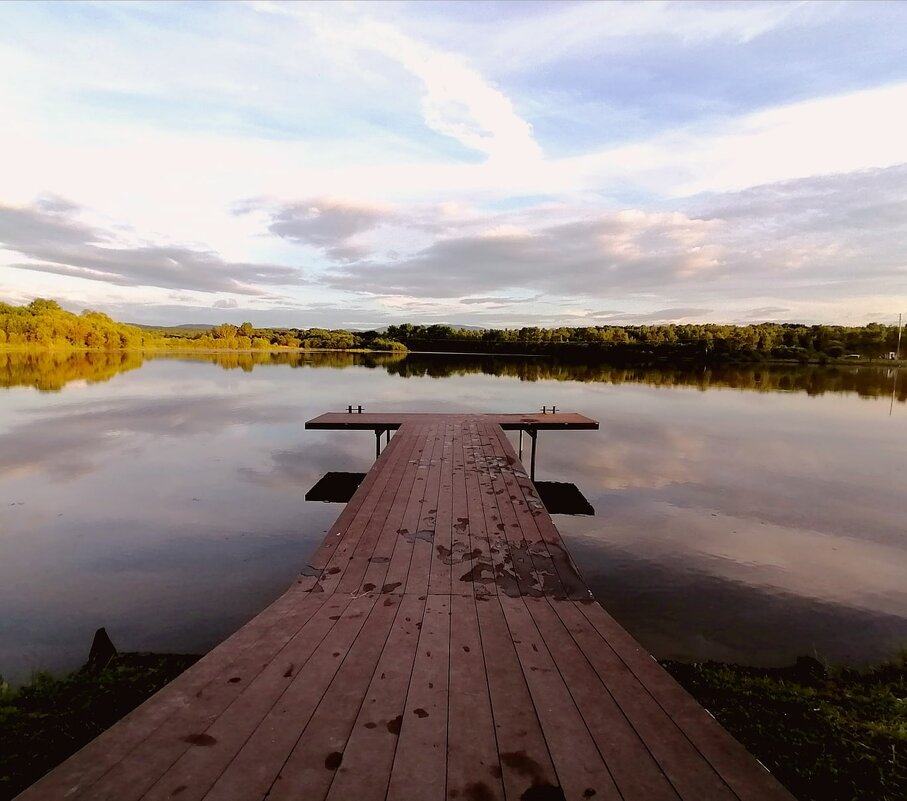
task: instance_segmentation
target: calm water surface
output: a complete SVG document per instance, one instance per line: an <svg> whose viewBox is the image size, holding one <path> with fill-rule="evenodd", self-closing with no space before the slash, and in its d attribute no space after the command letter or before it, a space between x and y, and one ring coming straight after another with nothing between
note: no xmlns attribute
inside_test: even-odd
<svg viewBox="0 0 907 801"><path fill-rule="evenodd" d="M833 662L867 663L887 658L907 646L907 381L878 369L772 368L685 372L578 368L538 359L411 355L403 357L332 354L234 354L144 358L138 354L0 355L0 674L16 682L36 669L64 670L83 663L95 628L105 626L119 649L200 653L216 644L285 590L340 511L337 505L305 502L304 493L328 470L366 472L374 459L372 433L304 431L305 419L358 402L369 411L528 411L552 404L600 419L601 431L539 434L538 479L575 482L596 509L595 517L554 517L578 564L599 600L656 656L768 665L787 663L800 654L814 654Z"/></svg>

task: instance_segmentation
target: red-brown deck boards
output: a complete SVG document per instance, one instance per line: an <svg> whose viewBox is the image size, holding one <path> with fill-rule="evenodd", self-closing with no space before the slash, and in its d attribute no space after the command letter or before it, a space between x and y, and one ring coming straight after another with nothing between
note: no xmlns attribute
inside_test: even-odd
<svg viewBox="0 0 907 801"><path fill-rule="evenodd" d="M432 594L450 594L451 590L453 542L452 544L454 503L453 490L455 453L460 441L460 426L452 423L449 427L449 438L446 442L440 472L440 484L433 528L434 534L430 547L429 585L428 592Z"/></svg>
<svg viewBox="0 0 907 801"><path fill-rule="evenodd" d="M568 798L596 797L608 801L620 801L620 797L610 772L595 744L548 647L540 635L523 599L500 597L500 601L511 637L550 753L559 784Z"/></svg>
<svg viewBox="0 0 907 801"><path fill-rule="evenodd" d="M423 453L408 500L387 567L383 583L380 585L385 592L403 591L407 581L415 544L420 538L430 536L427 532L420 531L419 526L423 508L434 476L437 472L439 460L434 457L440 454L443 432L439 423L430 427L428 434L428 442Z"/></svg>
<svg viewBox="0 0 907 801"><path fill-rule="evenodd" d="M247 691L242 694L208 728L196 733L196 742L205 743L204 747L188 747L181 738L170 736L169 741L180 741L185 749L182 755L162 776L144 798L170 798L176 792L184 798L195 799L204 797L214 782L243 748L255 728L266 716L334 627L334 621L342 615L349 605L350 599L334 596L287 647L257 676Z"/></svg>
<svg viewBox="0 0 907 801"><path fill-rule="evenodd" d="M343 760L334 775L327 797L330 801L383 801L387 792L386 783L373 781L374 776L386 777L390 775L402 723L426 600L424 596L404 595L400 603L394 625L374 672L343 752Z"/></svg>
<svg viewBox="0 0 907 801"><path fill-rule="evenodd" d="M355 518L366 501L377 504L377 499L373 490L379 479L385 482L390 478L386 468L396 460L396 451L405 449L406 438L395 436L376 461L375 468L383 468L370 470L352 499L344 508L325 539L308 561L308 567L319 571L326 567L335 550L344 539L343 534ZM418 429L412 434L418 437Z"/></svg>
<svg viewBox="0 0 907 801"><path fill-rule="evenodd" d="M548 554L554 565L565 597L577 600L586 600L592 596L585 585L551 518L547 513L534 485L519 462L518 457L506 436L501 432L497 439L503 449L508 461L514 467L507 471L511 479L522 488L524 501L530 516L547 548Z"/></svg>
<svg viewBox="0 0 907 801"><path fill-rule="evenodd" d="M25 793L28 797L53 799L78 795L85 797L95 783L112 769L130 764L148 741L168 721L190 715L205 715L205 705L196 703L226 684L238 690L230 681L250 658L255 663L267 662L300 629L296 622L306 620L326 602L325 596L310 593L300 594L294 587L217 648L143 704L34 785Z"/></svg>
<svg viewBox="0 0 907 801"><path fill-rule="evenodd" d="M345 565L338 563L335 568L341 573L337 582L337 591L345 593L352 593L369 583L365 578L378 542L382 535L393 536L399 527L400 519L398 512L406 503L400 501L408 496L410 482L406 478L417 470L425 441L417 435L401 435L400 456L393 462L392 475L384 489L381 507L365 525L365 532L350 552ZM328 566L326 580L335 566ZM371 582L373 589L385 582Z"/></svg>
<svg viewBox="0 0 907 801"><path fill-rule="evenodd" d="M622 796L628 798L645 798L654 801L678 801L679 797L655 759L596 673L563 622L559 618L553 606L564 607L563 603L542 598L537 598L526 604L543 640L551 653L557 655L557 666Z"/></svg>
<svg viewBox="0 0 907 801"><path fill-rule="evenodd" d="M475 600L499 756L498 769L502 775L506 799L519 799L531 789L536 788L538 797L544 798L542 791L547 791L550 797L557 797L552 791L559 786L541 724L516 652L514 640L508 628L498 595Z"/></svg>
<svg viewBox="0 0 907 801"><path fill-rule="evenodd" d="M469 483L467 479L466 452L468 433L465 425L460 425L458 429L452 454L452 476L451 553L449 557L451 564L451 593L473 595L475 591L474 572L476 559L482 552L473 546L469 517Z"/></svg>
<svg viewBox="0 0 907 801"><path fill-rule="evenodd" d="M380 611L385 609L376 592L356 598L347 606L334 626L298 672L290 678L290 683L264 717L251 731L241 750L235 755L204 798L214 801L243 801L254 798L265 798L306 727L326 690L360 635L367 636L372 627L366 628L366 621L381 627L385 622L382 616L374 615L376 607ZM248 725L243 718L233 722L240 731Z"/></svg>
<svg viewBox="0 0 907 801"><path fill-rule="evenodd" d="M521 514L521 505L525 507L522 490L516 482L513 475L516 461L507 457L501 440L506 438L498 427L485 423L487 439L486 457L502 522L501 531L510 544L513 571L519 576L521 595L538 595L546 592L561 596L564 592L555 567L532 514Z"/></svg>
<svg viewBox="0 0 907 801"><path fill-rule="evenodd" d="M401 591L416 594L424 594L428 592L431 565L440 490L444 463L449 460L448 454L451 446L452 428L445 423L438 426L431 463L428 468L425 483L425 490L420 506L419 517L411 537L406 538L411 545L411 557L405 584Z"/></svg>
<svg viewBox="0 0 907 801"><path fill-rule="evenodd" d="M446 768L450 619L450 595L429 595L426 602L415 659L412 672L387 794L388 801L406 801L417 798L423 801L444 801L446 786Z"/></svg>
<svg viewBox="0 0 907 801"><path fill-rule="evenodd" d="M65 799L92 801L277 801L285 799L360 801L557 798L626 801L791 801L791 796L592 599L504 430L546 431L597 428L597 423L576 413L504 415L328 414L306 424L310 428L397 431L290 590L174 682L26 791L22 801Z"/></svg>
<svg viewBox="0 0 907 801"><path fill-rule="evenodd" d="M430 452L426 456L426 451L431 447L430 428L419 427L418 444L409 461L402 476L394 505L378 535L370 555L364 551L361 556L368 559L368 565L361 583L361 588L384 588L387 584L386 580L389 566L402 531L404 516L409 506L410 497L421 491L425 482L417 481L420 471L424 472L425 459L430 457ZM354 586L349 586L349 591L356 591Z"/></svg>
<svg viewBox="0 0 907 801"><path fill-rule="evenodd" d="M334 773L341 765L346 744L399 608L401 595L385 595L372 611L367 625L355 642L303 732L270 790L269 801L290 801L300 798L299 788L304 788L308 798L324 798L332 782Z"/></svg>
<svg viewBox="0 0 907 801"><path fill-rule="evenodd" d="M470 419L464 427L463 455L466 490L466 505L458 519L464 523L469 537L472 558L470 570L460 572L459 581L469 584L470 580L475 594L480 597L489 594L496 595L500 587L495 578L495 572L502 563L501 555L492 553L483 494L479 472L480 462L478 458L478 437L476 421Z"/></svg>
<svg viewBox="0 0 907 801"><path fill-rule="evenodd" d="M608 645L594 638L595 631L577 618L578 609L567 604L557 606L558 611L568 622L568 627L600 677L605 677L610 692L684 801L693 801L700 798L733 800L734 795L716 771L696 770L697 753L695 747L621 661Z"/></svg>
<svg viewBox="0 0 907 801"><path fill-rule="evenodd" d="M363 483L376 473L381 477L368 486L364 492L357 492L345 511L355 504L353 513L344 518L343 512L308 565L320 570L320 580L323 588L327 591L338 585L350 562L358 554L365 555L367 547L360 547L360 541L365 531L373 535L381 530L381 523L386 519L393 508L397 494L402 488L401 478L409 463L407 457L418 459L425 445L419 428L411 433L401 433L396 436L379 458L381 469L370 471ZM370 537L366 534L365 543L370 543Z"/></svg>
<svg viewBox="0 0 907 801"><path fill-rule="evenodd" d="M494 723L476 607L476 599L470 595L453 595L451 601L450 662L447 761L447 782L448 798L484 798L490 801L501 801L504 797Z"/></svg>

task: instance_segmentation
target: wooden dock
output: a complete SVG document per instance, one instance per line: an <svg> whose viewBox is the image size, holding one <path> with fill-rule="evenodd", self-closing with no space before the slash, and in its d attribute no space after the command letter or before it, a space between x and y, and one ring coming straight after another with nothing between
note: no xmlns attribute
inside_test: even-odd
<svg viewBox="0 0 907 801"><path fill-rule="evenodd" d="M20 799L268 801L389 801L603 799L618 801L791 801L791 796L592 599L503 429L536 425L547 429L596 428L595 422L573 414L525 415L363 415L341 413L319 417L306 426L397 431L294 585L286 594L163 690L25 792Z"/></svg>

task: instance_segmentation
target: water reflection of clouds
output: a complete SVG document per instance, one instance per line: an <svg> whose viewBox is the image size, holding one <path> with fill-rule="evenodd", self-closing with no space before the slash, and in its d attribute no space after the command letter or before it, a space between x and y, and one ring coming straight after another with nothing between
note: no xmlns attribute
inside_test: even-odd
<svg viewBox="0 0 907 801"><path fill-rule="evenodd" d="M834 480L818 476L796 475L790 468L782 472L752 476L745 482L732 482L715 465L700 482L665 486L659 494L648 499L654 502L660 500L679 508L706 509L743 520L774 525L785 528L823 531L837 537L888 544L904 549L907 543L903 530L904 511L896 490L875 485L871 481L861 482L856 486L848 485L845 480Z"/></svg>
<svg viewBox="0 0 907 801"><path fill-rule="evenodd" d="M547 452L549 435L542 434L546 469L555 472L580 469L585 487L606 490L622 490L665 487L671 484L688 482L701 471L698 465L706 447L703 440L690 431L663 423L626 418L618 423L604 427L597 436L580 436L568 443L565 438L560 448L554 448L550 459Z"/></svg>
<svg viewBox="0 0 907 801"><path fill-rule="evenodd" d="M163 652L198 652L211 647L234 631L292 581L305 546L294 528L263 515L256 531L219 531L216 547L212 547L210 527L185 525L164 535L158 519L135 519L69 529L67 538L59 543L66 556L57 562L45 561L40 594L33 590L34 575L23 569L4 583L0 644L0 664L9 678L24 677L30 669L57 669L78 665L86 656L95 628L106 626L117 647L126 650L155 650Z"/></svg>
<svg viewBox="0 0 907 801"><path fill-rule="evenodd" d="M353 472L363 468L363 453L371 443L364 439L362 448L348 438L340 438L338 442L326 440L292 450L278 450L271 454L271 465L264 469L240 467L239 472L242 477L253 483L271 488L299 493L300 489L307 490L326 472L334 470Z"/></svg>
<svg viewBox="0 0 907 801"><path fill-rule="evenodd" d="M204 649L283 590L340 511L336 505L304 502L304 492L327 470L367 471L375 455L372 433L303 431L304 419L360 401L370 410L527 411L552 402L602 420L602 431L540 434L538 478L576 483L596 508L597 517L556 519L583 571L610 611L659 654L777 663L814 648L833 659L881 659L907 641L907 613L899 576L907 573L907 544L903 535L904 415L887 416L887 405L863 401L844 387L859 386L856 374L829 374L829 394L751 392L743 369L699 387L678 373L572 368L552 361L420 356L412 362L430 363L430 375L403 380L380 369L359 368L352 354L333 354L300 370L267 354L155 359L118 380L102 384L69 383L58 395L15 390L0 397L0 672L76 665L98 624L116 629L121 647ZM791 385L816 387L815 379L796 374ZM774 376L785 387L792 367ZM738 388L715 392L723 381Z"/></svg>
<svg viewBox="0 0 907 801"><path fill-rule="evenodd" d="M146 398L97 401L51 407L25 415L25 422L15 424L0 435L0 478L33 473L44 473L59 481L73 480L93 471L106 456L150 442L145 437L179 438L215 433L231 426L284 423L298 420L299 412L291 406L251 402L247 399L209 395L205 396Z"/></svg>
<svg viewBox="0 0 907 801"><path fill-rule="evenodd" d="M657 563L702 574L718 575L753 588L822 600L856 609L874 610L907 618L907 588L904 583L904 548L833 535L827 532L788 527L692 508L682 508L650 499L611 499L607 530L607 543Z"/></svg>
<svg viewBox="0 0 907 801"><path fill-rule="evenodd" d="M809 654L834 662L865 664L880 662L898 651L907 639L907 621L903 616L761 587L664 558L664 553L648 559L620 546L578 539L571 542L571 550L584 567L584 577L605 607L652 652L660 657L702 661L710 659L746 664L780 665L792 663L798 655Z"/></svg>
<svg viewBox="0 0 907 801"><path fill-rule="evenodd" d="M722 392L693 395L687 390L625 389L604 399L589 391L575 400L575 407L602 420L602 430L597 436L542 435L539 454L540 477L568 477L585 491L598 512L596 520L558 518L558 526L578 552L580 565L617 617L661 655L784 662L815 647L830 658L855 661L881 659L907 644L907 539L903 532L903 452L898 439L903 423L878 414L878 407L855 398L761 395Z"/></svg>

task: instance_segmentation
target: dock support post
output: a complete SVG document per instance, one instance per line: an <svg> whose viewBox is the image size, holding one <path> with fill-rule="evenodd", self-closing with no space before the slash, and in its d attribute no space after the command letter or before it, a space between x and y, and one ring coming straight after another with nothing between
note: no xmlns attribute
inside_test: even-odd
<svg viewBox="0 0 907 801"><path fill-rule="evenodd" d="M518 455L520 460L522 460L523 452L523 440L524 430L520 427L519 434L519 450Z"/></svg>
<svg viewBox="0 0 907 801"><path fill-rule="evenodd" d="M527 430L532 441L530 461L530 479L535 482L536 449L538 430L531 428Z"/></svg>
<svg viewBox="0 0 907 801"><path fill-rule="evenodd" d="M382 431L379 429L375 429L376 445L376 460L380 457L381 451L381 437Z"/></svg>

